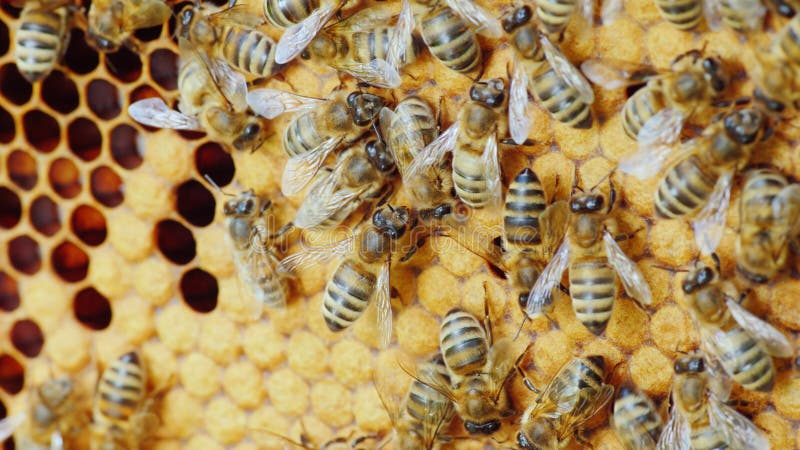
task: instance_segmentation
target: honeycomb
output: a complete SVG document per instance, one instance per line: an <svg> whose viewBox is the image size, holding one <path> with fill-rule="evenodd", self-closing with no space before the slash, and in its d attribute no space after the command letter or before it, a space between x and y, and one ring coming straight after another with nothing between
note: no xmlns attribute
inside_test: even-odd
<svg viewBox="0 0 800 450"><path fill-rule="evenodd" d="M396 340L389 350L378 352L376 332L368 316L347 332L331 334L319 313L322 289L333 263L324 270L304 270L295 281L289 306L253 323L243 311L231 255L226 244L221 207L223 196L202 180L206 174L228 193L250 188L274 202L280 223L290 221L302 198L282 198L278 185L285 158L279 138L287 119L275 120L275 134L258 153L230 153L200 133L157 130L134 123L125 111L133 101L154 95L175 102L177 57L171 25L136 32L147 48L141 56L124 49L112 55L96 55L76 28L62 64L40 83L30 86L15 68L12 44L19 11L4 3L0 15L0 226L3 236L0 257L0 305L4 338L0 353L0 416L23 410L27 402L23 389L57 373L80 378L90 390L101 368L130 348L141 347L155 386L170 386L157 411L163 424L146 449L282 449L287 443L260 430L298 439L302 432L316 447L335 437L389 432L391 424L372 383L378 379L389 394L402 395L410 381L397 361L423 359L436 350L439 321L449 309L458 305L480 317L486 297L497 338L514 335L523 317L509 285L488 270L483 260L446 240L434 239L406 263L392 266ZM515 345L532 347L525 363L534 382L541 387L571 356L592 353L605 355L616 385L629 379L661 403L669 394L674 356L695 347L697 340L679 287L682 276L653 266L687 267L699 254L686 223L653 219L653 182L613 175L621 199L613 213L626 232L640 230L621 246L642 268L654 292L654 304L645 312L627 298L619 298L605 335L597 338L576 321L567 297L556 293L555 329L544 319L527 323ZM533 146L500 148L505 184L523 167L533 167L553 197L567 198L576 173L582 186L591 186L611 171L621 156L632 149L618 117L626 92L598 90L594 113L599 120L591 130L579 131L554 122L540 110L534 110ZM769 41L769 33L756 33L745 43L728 30L686 34L663 21L651 0L627 0L623 17L612 25L588 26L581 17L571 21L561 48L576 63L597 55L667 67L676 55L705 45L707 50L749 68L755 46ZM738 407L768 432L773 448L788 449L800 446L800 382L787 361L779 361L780 375L772 395L735 390ZM472 80L449 71L425 52L409 70L405 85L391 94L396 101L412 90L442 107L442 123L451 124ZM790 335L800 328L800 281L783 275L771 285L751 287L737 279L740 288L752 288L749 307ZM311 62L297 62L266 85L321 98L341 82L333 71ZM754 163L769 162L798 178L797 128L786 125L754 158ZM487 58L485 77L504 76L511 52L506 43L480 38ZM586 433L595 450L622 448L602 413ZM737 208L732 208L719 254L726 274L734 276L733 244L738 222ZM492 441L455 440L448 448L511 447L515 426L506 424ZM510 388L516 409L523 411L533 397L516 378ZM500 217L481 210L471 220L477 225L498 226ZM480 1L499 16L508 6ZM752 89L744 75L737 82L742 93ZM769 28L779 27L784 19L772 17ZM259 1L245 2L260 15ZM456 422L451 434L464 435ZM402 193L393 203L404 204Z"/></svg>

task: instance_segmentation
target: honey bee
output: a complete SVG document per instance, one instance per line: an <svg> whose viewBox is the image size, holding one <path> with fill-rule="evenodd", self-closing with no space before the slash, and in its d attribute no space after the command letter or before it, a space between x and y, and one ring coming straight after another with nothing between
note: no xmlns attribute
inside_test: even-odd
<svg viewBox="0 0 800 450"><path fill-rule="evenodd" d="M703 57L702 50L692 50L674 58L669 70L659 71L649 66L607 59L591 59L582 63L581 68L590 81L607 89L612 89L639 84L646 80L646 86L636 91L626 102L622 112L622 123L627 136L646 142L655 134L662 133L664 128L673 127L681 127L691 115L706 108L726 89L730 82L730 74L719 59L711 57Z"/></svg>
<svg viewBox="0 0 800 450"><path fill-rule="evenodd" d="M614 386L605 383L605 364L603 357L595 355L572 359L563 366L543 390L537 392L537 396L533 403L524 413L521 420L520 430L517 435L517 444L524 449L556 450L567 447L573 436L579 438L578 433L585 422L602 409L613 396ZM521 368L517 366L528 388L533 390L533 384L525 376Z"/></svg>
<svg viewBox="0 0 800 450"><path fill-rule="evenodd" d="M656 448L660 450L674 449L679 450L706 450L726 448L737 449L770 449L768 437L748 419L736 411L715 395L704 359L697 356L687 356L677 359L674 366L675 373L672 389L672 406L669 419L659 440Z"/></svg>
<svg viewBox="0 0 800 450"><path fill-rule="evenodd" d="M616 194L612 184L608 200L594 187L587 192L574 193L568 204L571 214L567 231L562 243L532 288L526 306L527 315L533 318L551 310L550 293L559 284L563 271L569 269L569 293L577 319L593 333L599 335L604 331L610 318L617 293L616 278L621 280L626 293L641 305L651 305L652 297L649 286L635 263L627 257L617 243L617 239L624 239L630 236L615 236L617 229L616 221L608 216L615 202Z"/></svg>
<svg viewBox="0 0 800 450"><path fill-rule="evenodd" d="M769 47L759 49L754 53L757 61L750 74L755 86L754 96L763 102L769 110L777 112L783 111L787 104L795 104L799 97L800 86L798 82L797 71L800 66L800 16L795 16L777 32Z"/></svg>
<svg viewBox="0 0 800 450"><path fill-rule="evenodd" d="M87 16L88 29L87 36L87 42L100 52L115 52L123 45L130 47L137 53L141 51L140 45L133 35L134 31L163 24L168 20L172 13L170 7L162 0L95 0L90 5Z"/></svg>
<svg viewBox="0 0 800 450"><path fill-rule="evenodd" d="M704 254L712 253L721 239L730 200L730 190L733 177L748 161L755 146L772 135L772 120L760 109L749 107L731 112L718 119L705 129L701 136L679 145L676 141L680 133L680 126L665 127L643 142L641 131L638 137L640 141L638 151L620 160L619 169L642 179L654 176L666 165L667 169L662 177L655 194L655 208L658 215L671 219L688 217L692 219L697 244ZM672 122L675 126L678 122L666 117L665 123Z"/></svg>
<svg viewBox="0 0 800 450"><path fill-rule="evenodd" d="M59 61L68 47L72 10L71 1L57 0L29 0L24 3L19 20L19 24L15 37L15 60L20 74L31 83L35 83L48 75Z"/></svg>
<svg viewBox="0 0 800 450"><path fill-rule="evenodd" d="M664 19L680 30L689 31L694 29L705 19L708 28L713 31L719 30L723 24L742 34L761 29L763 25L766 9L760 0L655 0L655 4ZM603 24L610 24L618 17L623 10L623 0L612 0L604 3L602 11ZM784 15L791 8L781 0L774 0L775 8Z"/></svg>
<svg viewBox="0 0 800 450"><path fill-rule="evenodd" d="M532 18L533 12L530 6L524 4L503 19L503 28L509 34L514 53L510 78L508 118L510 132L514 142L520 145L526 141L529 134L532 122L526 111L529 106L528 93L534 96L543 108L555 119L570 126L581 129L591 128L593 121L590 106L594 101L594 93L588 82L581 73L546 36L540 32Z"/></svg>
<svg viewBox="0 0 800 450"><path fill-rule="evenodd" d="M731 283L720 280L718 271L699 263L687 276L682 283L682 287L700 331L701 341L707 356L717 361L728 376L748 390L768 392L773 388L775 377L775 369L771 356L785 358L793 356L792 346L783 334L745 309L740 303L743 298L734 298L737 294Z"/></svg>
<svg viewBox="0 0 800 450"><path fill-rule="evenodd" d="M654 403L645 393L630 385L626 385L619 388L614 405L612 421L617 436L628 450L651 450L655 448L662 430L662 420Z"/></svg>
<svg viewBox="0 0 800 450"><path fill-rule="evenodd" d="M179 39L181 62L178 78L178 86L180 93L179 111L174 111L159 98L150 98L138 101L130 105L128 111L132 118L142 124L155 127L183 130L205 131L212 139L221 143L233 144L234 149L256 151L266 139L269 132L266 121L252 113L247 107L247 85L243 75L236 73L226 64L221 64L216 60L207 58L184 39Z"/></svg>
<svg viewBox="0 0 800 450"><path fill-rule="evenodd" d="M563 34L570 21L576 12L580 11L589 25L594 24L594 2L590 0L569 0L565 1L549 0L540 0L536 2L536 14L545 31L550 35Z"/></svg>
<svg viewBox="0 0 800 450"><path fill-rule="evenodd" d="M264 11L268 21L280 28L287 26L277 45L275 55L275 59L278 64L285 64L299 56L323 28L334 14L347 4L347 0L296 0L287 1L271 0L264 0Z"/></svg>

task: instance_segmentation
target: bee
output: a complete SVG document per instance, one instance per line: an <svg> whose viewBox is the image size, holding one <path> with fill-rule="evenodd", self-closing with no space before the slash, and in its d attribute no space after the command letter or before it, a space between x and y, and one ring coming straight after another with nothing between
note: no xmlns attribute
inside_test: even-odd
<svg viewBox="0 0 800 450"><path fill-rule="evenodd" d="M613 396L614 386L605 383L605 363L602 356L593 355L579 358L574 358L562 366L543 391L535 391L537 396L532 405L523 414L517 440L518 445L524 449L558 450L567 446L574 435L578 437L578 432L584 424L588 420L603 408ZM534 390L533 385L518 365L517 370L521 373L528 388Z"/></svg>
<svg viewBox="0 0 800 450"><path fill-rule="evenodd" d="M612 423L616 432L617 437L621 440L627 450L651 450L655 448L662 430L663 423L654 403L645 393L630 385L624 385L618 390L613 409Z"/></svg>
<svg viewBox="0 0 800 450"><path fill-rule="evenodd" d="M677 359L674 366L674 375L672 390L672 406L669 419L656 447L660 450L672 449L685 450L706 450L726 448L737 449L770 449L768 437L748 419L736 411L715 395L709 374L703 358L698 356L687 356Z"/></svg>
<svg viewBox="0 0 800 450"><path fill-rule="evenodd" d="M68 47L72 8L68 1L60 0L30 0L25 2L19 19L19 24L15 37L15 60L19 71L29 83L34 83L46 77L60 60Z"/></svg>
<svg viewBox="0 0 800 450"><path fill-rule="evenodd" d="M718 271L699 263L687 276L682 283L682 288L698 326L703 346L708 357L718 361L728 376L748 390L767 392L773 388L775 377L775 369L771 356L785 358L793 356L792 346L781 332L752 314L740 305L743 298L734 298L737 294L731 283L720 280Z"/></svg>
<svg viewBox="0 0 800 450"><path fill-rule="evenodd" d="M703 57L702 50L692 50L674 58L669 70L659 71L649 66L606 59L591 59L582 63L581 69L591 81L607 89L612 89L639 84L646 80L646 86L636 91L626 102L622 112L622 123L627 136L647 143L655 134L662 133L665 128L680 127L696 112L704 110L729 86L731 77L729 72L719 59L712 57Z"/></svg>
<svg viewBox="0 0 800 450"><path fill-rule="evenodd" d="M798 83L797 71L800 64L800 16L795 16L778 31L768 47L760 49L754 53L757 61L753 68L751 77L755 86L754 96L765 104L770 111L782 112L788 104L795 104L799 97L800 87Z"/></svg>
<svg viewBox="0 0 800 450"><path fill-rule="evenodd" d="M532 122L527 113L529 92L554 119L567 125L580 129L589 129L593 122L590 105L594 102L594 94L590 85L580 72L547 37L537 27L536 23L532 20L533 12L530 6L524 4L503 19L503 28L509 35L514 52L510 80L508 121L511 135L515 143L520 145L525 142L529 134Z"/></svg>
<svg viewBox="0 0 800 450"><path fill-rule="evenodd" d="M668 167L661 179L655 194L655 209L659 216L672 219L688 217L692 219L697 244L705 255L712 253L717 246L722 235L730 199L730 190L733 177L748 161L755 146L772 135L772 122L770 117L760 109L749 107L734 111L714 120L712 124L706 128L701 136L679 145L675 142L680 134L680 126L662 129L647 142L640 142L638 151L620 160L619 169L642 179L656 175L664 165Z"/></svg>
<svg viewBox="0 0 800 450"><path fill-rule="evenodd" d="M528 297L526 312L529 317L533 318L551 310L550 296L552 290L559 284L563 271L569 269L569 293L577 319L593 333L599 335L604 331L610 318L617 293L616 279L620 279L627 294L642 305L651 305L652 297L649 286L635 263L627 257L617 243L617 239L627 239L629 235L615 236L617 229L616 221L608 216L615 202L616 193L612 184L608 200L594 187L587 192L574 193L569 202L570 217L567 231L562 243L534 285Z"/></svg>
<svg viewBox="0 0 800 450"><path fill-rule="evenodd" d="M174 111L159 98L150 98L138 101L130 105L128 111L132 118L142 124L155 127L183 130L205 131L213 140L223 143L231 143L236 150L256 151L266 139L269 132L266 121L249 110L247 103L247 86L243 75L234 72L228 65L206 57L183 38L179 38L181 61L178 79L178 86L180 93L179 111Z"/></svg>
<svg viewBox="0 0 800 450"><path fill-rule="evenodd" d="M103 52L115 52L123 45L128 46L137 53L141 52L140 43L132 36L135 31L164 24L170 17L172 12L169 6L162 0L95 0L90 5L87 16L88 31L87 36L87 42L97 50Z"/></svg>
<svg viewBox="0 0 800 450"><path fill-rule="evenodd" d="M580 11L586 20L590 25L594 23L594 2L590 0L567 0L563 1L551 0L540 0L536 2L536 14L545 31L550 35L554 35L558 34L562 36L570 21L576 12Z"/></svg>

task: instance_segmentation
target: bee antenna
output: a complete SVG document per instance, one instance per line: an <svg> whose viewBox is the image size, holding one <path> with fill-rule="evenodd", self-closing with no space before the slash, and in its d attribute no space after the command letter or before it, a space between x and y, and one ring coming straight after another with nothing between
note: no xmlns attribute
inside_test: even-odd
<svg viewBox="0 0 800 450"><path fill-rule="evenodd" d="M593 185L589 190L590 192L596 189L599 185L610 177L613 172L613 171L614 170L610 171Z"/></svg>
<svg viewBox="0 0 800 450"><path fill-rule="evenodd" d="M719 257L714 251L711 255L712 260L713 260L716 267L718 273L721 273L721 265Z"/></svg>
<svg viewBox="0 0 800 450"><path fill-rule="evenodd" d="M652 267L660 269L674 273L679 272L688 272L688 270L686 269L678 269L666 266L655 264L654 264L650 266Z"/></svg>
<svg viewBox="0 0 800 450"><path fill-rule="evenodd" d="M209 174L204 174L203 176L206 181L219 192L224 195L231 197L235 195L226 192L211 178Z"/></svg>
<svg viewBox="0 0 800 450"><path fill-rule="evenodd" d="M523 327L529 318L528 318L527 314L525 314L523 320L520 325L514 337L513 341L517 341L516 340L519 336L523 328Z"/></svg>

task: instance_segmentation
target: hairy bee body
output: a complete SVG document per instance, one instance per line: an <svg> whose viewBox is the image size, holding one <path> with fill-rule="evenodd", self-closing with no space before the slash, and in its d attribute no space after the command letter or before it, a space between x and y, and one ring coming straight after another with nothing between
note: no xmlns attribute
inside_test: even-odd
<svg viewBox="0 0 800 450"><path fill-rule="evenodd" d="M482 55L479 43L475 32L470 25L457 13L447 6L435 8L423 17L420 26L423 39L434 56L447 67L459 73L470 73L480 69L482 62Z"/></svg>
<svg viewBox="0 0 800 450"><path fill-rule="evenodd" d="M661 89L650 89L646 87L635 92L626 102L623 108L622 117L622 121L623 127L627 135L632 139L636 139L639 132L644 124L667 106Z"/></svg>
<svg viewBox="0 0 800 450"><path fill-rule="evenodd" d="M172 10L164 0L96 0L91 3L86 17L87 27L87 42L98 51L107 52L116 52L123 44L137 51L141 51L138 41L132 36L137 30L161 25L167 22L172 14Z"/></svg>
<svg viewBox="0 0 800 450"><path fill-rule="evenodd" d="M348 46L352 60L358 63L368 63L373 60L378 59L387 60L390 46L390 40L395 27L386 24L377 26L369 30L351 32ZM405 65L413 63L417 58L419 51L419 47L412 36L407 36L408 41L405 45L406 50L405 54L401 56L401 65Z"/></svg>
<svg viewBox="0 0 800 450"><path fill-rule="evenodd" d="M578 7L578 0L541 0L536 2L536 13L542 26L548 33L553 34L560 33L565 30L571 18Z"/></svg>
<svg viewBox="0 0 800 450"><path fill-rule="evenodd" d="M405 144L414 139L409 136L413 133L420 133L426 146L438 136L437 120L430 105L422 98L415 96L410 96L398 103L391 120L387 127L386 143L391 148L396 160L398 167L406 168L423 148L410 148Z"/></svg>
<svg viewBox="0 0 800 450"><path fill-rule="evenodd" d="M711 450L730 447L722 429L714 426L710 423L707 396L707 381L705 372L692 370L677 371L673 385L673 401L688 423L690 430L690 440L693 449Z"/></svg>
<svg viewBox="0 0 800 450"><path fill-rule="evenodd" d="M755 66L751 77L756 87L754 93L755 97L763 102L772 111L780 112L784 110L787 104L791 105L798 100L798 83L796 74L800 64L800 15L796 15L779 30L768 47L755 52L758 62Z"/></svg>
<svg viewBox="0 0 800 450"><path fill-rule="evenodd" d="M593 250L586 249L587 257L577 257L572 260L569 267L570 294L572 301L572 305L577 319L593 333L598 334L602 333L609 321L617 294L616 281L616 272L605 256L599 257L587 256L599 252L604 252L601 247ZM598 248L602 246L602 239L595 244Z"/></svg>
<svg viewBox="0 0 800 450"><path fill-rule="evenodd" d="M309 16L315 10L320 6L319 0L263 0L263 7L264 15L273 26L284 29L300 22Z"/></svg>
<svg viewBox="0 0 800 450"><path fill-rule="evenodd" d="M619 390L613 409L613 422L617 436L629 450L644 450L655 449L655 444L658 440L662 430L662 421L652 401L642 392L637 389L626 386L622 386Z"/></svg>
<svg viewBox="0 0 800 450"><path fill-rule="evenodd" d="M693 29L700 23L703 18L703 6L701 0L655 0L656 5L665 19L681 30L689 30Z"/></svg>
<svg viewBox="0 0 800 450"><path fill-rule="evenodd" d="M36 1L27 1L22 11L19 20L19 27L15 35L15 59L19 71L29 82L33 83L43 78L49 74L63 55L68 45L69 37L68 33L69 29L70 11L68 7L60 7L53 9L45 9Z"/></svg>
<svg viewBox="0 0 800 450"><path fill-rule="evenodd" d="M431 419L430 411L435 410L450 410L444 421L449 422L453 415L452 404L448 398L438 391L430 386L418 380L414 380L410 385L407 398L404 409L407 414L421 425L422 423ZM444 383L450 384L451 380L447 368L439 355L422 365L419 369L419 373L423 379L437 379Z"/></svg>
<svg viewBox="0 0 800 450"><path fill-rule="evenodd" d="M479 321L471 314L459 309L453 309L446 315L441 325L440 334L440 348L446 365L450 372L458 376L465 376L482 370L486 366L489 350L489 344L484 330Z"/></svg>
<svg viewBox="0 0 800 450"><path fill-rule="evenodd" d="M135 352L130 352L121 356L105 369L98 384L92 412L93 422L91 446L92 450L109 450L138 449L139 436L132 421L136 415L140 413L147 400L146 389L146 372L139 355Z"/></svg>
<svg viewBox="0 0 800 450"><path fill-rule="evenodd" d="M535 173L527 167L517 175L509 186L504 207L504 223L506 245L522 250L541 243L541 238L539 216L548 207L543 187Z"/></svg>

